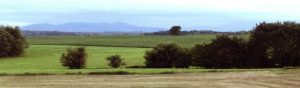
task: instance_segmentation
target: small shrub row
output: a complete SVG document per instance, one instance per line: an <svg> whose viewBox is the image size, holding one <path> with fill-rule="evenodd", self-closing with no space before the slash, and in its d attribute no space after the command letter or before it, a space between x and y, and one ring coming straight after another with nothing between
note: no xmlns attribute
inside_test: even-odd
<svg viewBox="0 0 300 88"><path fill-rule="evenodd" d="M66 52L61 55L60 61L64 67L68 67L70 69L80 69L85 67L86 63L87 53L86 55L85 49L84 47L81 47L77 48L70 48L66 50ZM108 65L114 68L119 68L117 67L125 66L126 64L120 56L121 55L112 55L114 56L107 57L106 60L108 61Z"/></svg>

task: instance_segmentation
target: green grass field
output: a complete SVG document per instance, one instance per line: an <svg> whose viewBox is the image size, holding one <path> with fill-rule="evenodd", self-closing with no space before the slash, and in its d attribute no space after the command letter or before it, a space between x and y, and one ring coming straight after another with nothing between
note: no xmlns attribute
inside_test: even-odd
<svg viewBox="0 0 300 88"><path fill-rule="evenodd" d="M105 73L110 72L114 73L120 72L124 72L140 74L144 74L167 73L171 73L194 72L204 72L227 71L247 71L244 69L229 69L225 70L205 69L166 69L156 69L136 68L125 68L113 69L107 66L107 62L104 58L111 55L118 54L122 56L125 60L128 65L127 66L139 65L143 65L144 63L143 55L146 50L149 50L149 48L139 48L117 47L106 47L90 46L86 46L86 50L88 54L87 64L85 69L69 69L61 66L59 59L61 54L68 48L77 46L59 45L31 45L26 51L26 52L22 57L6 58L1 58L0 61L1 62L0 67L0 75L11 75L34 74L76 74L78 73L87 74L91 72L95 72L101 74L101 72ZM254 70L261 70L259 69L251 69Z"/></svg>
<svg viewBox="0 0 300 88"><path fill-rule="evenodd" d="M74 47L76 46L58 45L31 45L29 49L25 50L28 51L22 57L8 58L1 58L0 71L0 73L5 73L6 71L14 73L21 73L25 71L28 72L34 72L40 70L65 70L65 68L61 66L60 62L59 61L60 56L66 49L67 48ZM86 48L88 55L87 65L87 69L101 69L108 68L106 61L104 58L108 56L117 54L122 56L125 60L129 66L132 65L143 65L143 53L148 49L146 48L136 48L108 47L104 47L88 46Z"/></svg>
<svg viewBox="0 0 300 88"><path fill-rule="evenodd" d="M32 45L75 45L94 46L103 46L122 47L152 47L156 45L158 43L175 43L183 47L191 47L195 45L195 44L204 43L204 42L208 43L212 40L211 39L215 38L215 35L189 35L179 36L159 35L151 35L147 36L62 36L42 37L28 37L28 42Z"/></svg>

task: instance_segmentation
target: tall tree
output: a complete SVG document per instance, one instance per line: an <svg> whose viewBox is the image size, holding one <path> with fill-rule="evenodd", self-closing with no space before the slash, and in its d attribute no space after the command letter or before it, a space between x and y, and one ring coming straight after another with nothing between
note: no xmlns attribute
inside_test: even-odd
<svg viewBox="0 0 300 88"><path fill-rule="evenodd" d="M266 52L261 52L267 54L266 58L271 59L273 62L274 60L273 64L279 67L288 66L300 66L300 58L299 60L300 54L300 24L293 22L285 22L269 23L263 22L256 26L252 32L251 31L251 35L250 42L255 43L257 47L262 47L259 49Z"/></svg>

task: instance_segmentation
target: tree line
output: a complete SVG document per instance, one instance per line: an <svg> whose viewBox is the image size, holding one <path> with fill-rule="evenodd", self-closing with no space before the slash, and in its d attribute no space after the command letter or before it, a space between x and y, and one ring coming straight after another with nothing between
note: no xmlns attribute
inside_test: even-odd
<svg viewBox="0 0 300 88"><path fill-rule="evenodd" d="M145 68L189 68L190 66L210 68L271 68L275 67L296 66L300 66L300 24L293 22L284 22L268 23L264 22L259 24L250 32L250 36L249 40L234 36L223 35L217 35L216 39L213 39L211 43L205 44L198 44L191 48L192 49L183 48L173 43L167 44L159 44L155 47L148 51L146 51L144 56L145 62ZM114 67L117 67L125 64L120 57L119 55L115 56L107 57L110 66ZM173 30L180 31L180 27L176 26ZM113 64L117 65L118 66L113 66ZM77 53L81 55L81 52ZM70 57L72 58L76 57L76 54L74 57ZM77 56L80 58L83 56ZM70 62L76 62L75 60ZM78 51L81 51L79 48ZM172 34L172 32L169 33Z"/></svg>
<svg viewBox="0 0 300 88"><path fill-rule="evenodd" d="M235 36L231 37L227 35L218 35L216 39L213 39L211 43L207 44L198 44L189 50L179 47L175 44L169 44L159 45L155 47L151 51L147 51L145 57L146 63L146 67L163 68L178 68L176 67L185 68L191 66L203 67L208 68L270 68L275 67L296 66L300 66L300 24L293 22L284 22L268 23L264 22L257 25L250 33L250 39L246 40Z"/></svg>
<svg viewBox="0 0 300 88"><path fill-rule="evenodd" d="M165 30L154 32L148 33L144 33L144 35L172 35L176 36L181 35L185 35L200 34L219 34L234 35L238 35L249 34L249 31L245 31L229 32L222 32L210 30L192 30L188 31L186 30L182 30L182 27L180 26L172 26L169 30L165 31Z"/></svg>

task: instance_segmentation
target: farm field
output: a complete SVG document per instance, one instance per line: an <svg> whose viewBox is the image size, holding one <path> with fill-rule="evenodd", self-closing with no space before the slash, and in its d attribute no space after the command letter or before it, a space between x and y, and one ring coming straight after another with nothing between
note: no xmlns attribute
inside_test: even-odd
<svg viewBox="0 0 300 88"><path fill-rule="evenodd" d="M83 88L87 87L92 88L299 88L300 84L300 74L297 74L300 72L299 68L298 70L287 70L282 73L278 73L270 71L260 71L252 72L254 71L240 72L233 72L203 73L199 73L177 74L143 75L62 75L40 76L0 76L0 82L1 88L10 88L14 87L31 88L66 88Z"/></svg>
<svg viewBox="0 0 300 88"><path fill-rule="evenodd" d="M189 48L194 46L195 44L208 43L217 36L213 34L206 34L204 35L186 35L180 36L160 35L149 35L141 36L143 35L137 36L88 36L61 36L41 37L28 37L27 40L31 45L75 45L94 46L103 46L122 47L152 47L156 45L158 43L175 43L183 47ZM241 35L241 37L246 37L247 39L248 35Z"/></svg>

